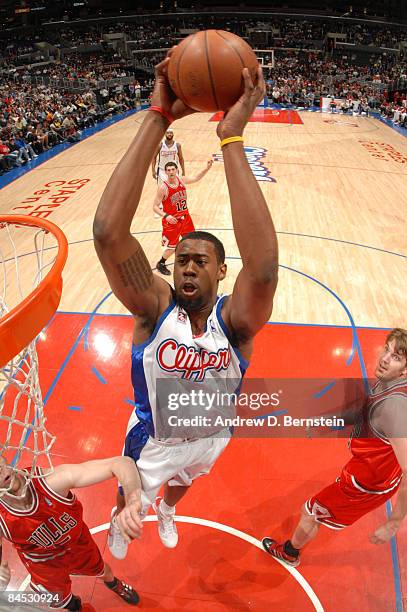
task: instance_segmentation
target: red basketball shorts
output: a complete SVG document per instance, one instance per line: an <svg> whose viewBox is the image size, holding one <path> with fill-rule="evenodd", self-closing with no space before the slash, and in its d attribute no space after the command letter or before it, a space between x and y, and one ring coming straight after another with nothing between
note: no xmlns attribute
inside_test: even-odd
<svg viewBox="0 0 407 612"><path fill-rule="evenodd" d="M162 223L163 228L162 233L162 246L171 249L175 249L181 237L191 232L196 231L191 217L188 211L182 217L178 217L178 222L175 224L171 224L164 219Z"/></svg>
<svg viewBox="0 0 407 612"><path fill-rule="evenodd" d="M374 493L361 490L357 482L350 474L343 472L340 478L334 483L328 486L305 502L305 508L309 514L315 516L316 521L324 525L333 529L342 529L353 524L366 514L372 511L382 505L395 494L398 488L399 484L386 493Z"/></svg>
<svg viewBox="0 0 407 612"><path fill-rule="evenodd" d="M22 561L31 575L31 581L30 586L35 592L42 593L48 592L49 593L58 594L59 598L58 603L55 602L51 607L62 608L67 605L72 596L70 575L101 576L104 571L104 563L99 550L96 544L91 536L88 527L84 525L81 535L78 541L70 547L68 545L63 555L45 561L37 562L33 562L20 555Z"/></svg>

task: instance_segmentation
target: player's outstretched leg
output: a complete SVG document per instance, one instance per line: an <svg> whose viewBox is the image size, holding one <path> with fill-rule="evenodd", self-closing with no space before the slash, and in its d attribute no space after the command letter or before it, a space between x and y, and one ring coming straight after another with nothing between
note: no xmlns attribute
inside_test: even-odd
<svg viewBox="0 0 407 612"><path fill-rule="evenodd" d="M316 521L314 516L309 514L304 506L303 506L300 520L292 536L291 540L288 540L283 543L279 543L269 537L263 537L262 542L265 551L274 557L294 567L300 565L300 551L305 545L316 537L320 526Z"/></svg>

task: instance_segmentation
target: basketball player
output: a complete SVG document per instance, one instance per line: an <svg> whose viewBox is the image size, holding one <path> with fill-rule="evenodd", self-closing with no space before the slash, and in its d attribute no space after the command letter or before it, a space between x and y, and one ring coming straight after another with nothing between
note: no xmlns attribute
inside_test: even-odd
<svg viewBox="0 0 407 612"><path fill-rule="evenodd" d="M164 138L157 149L152 162L152 170L153 178L157 180L158 185L161 185L167 178L165 170L165 165L170 161L176 163L178 169L180 165L183 177L185 174L184 160L181 145L177 142L174 141L174 133L172 129L168 128ZM158 212L154 212L154 218L158 218L161 216ZM160 205L160 211L162 211L162 205ZM158 167L157 164L157 156L158 158Z"/></svg>
<svg viewBox="0 0 407 612"><path fill-rule="evenodd" d="M173 254L178 243L181 237L196 230L188 209L185 185L197 182L207 173L212 166L214 160L209 160L206 167L194 177L183 177L182 181L177 175L178 168L176 163L171 161L165 164L166 180L159 186L153 205L153 209L156 214L162 218L162 245L165 249L160 260L156 265L157 270L164 275L171 275L171 272L166 265L168 258Z"/></svg>
<svg viewBox="0 0 407 612"><path fill-rule="evenodd" d="M132 378L136 407L128 423L124 452L137 462L142 484L142 512L146 513L153 503L160 488L164 484L164 499L155 505L161 542L168 547L177 546L178 538L174 517L176 504L184 495L197 477L208 473L230 440L230 432L226 428L212 436L201 428L196 437L159 436L156 425L160 414L156 393L157 380L177 381L197 379L203 384L213 383L221 387L241 381L253 349L253 340L270 316L277 283L278 247L274 226L262 192L248 164L244 151L242 133L257 104L264 98L265 87L260 68L258 84L254 87L247 69L243 70L245 89L240 99L228 112L217 128L223 152L224 166L229 192L235 238L243 262L231 296L217 297L218 285L226 276L225 252L222 244L212 233L194 232L183 237L175 249L174 290L162 277L153 274L143 249L131 232L133 218L138 208L144 182L156 148L169 126L169 118L180 119L194 112L172 94L167 81L168 57L156 67L156 79L151 108L128 150L112 175L102 196L94 221L94 238L96 250L114 293L135 317L132 356ZM117 501L118 513L112 517L109 541L110 551L118 558L124 558L128 548L115 524L124 502L120 489ZM189 407L184 407L182 414L188 415Z"/></svg>
<svg viewBox="0 0 407 612"><path fill-rule="evenodd" d="M342 470L340 477L307 501L303 508L300 520L290 540L280 544L266 536L261 542L268 553L292 566L298 566L300 562L300 552L305 545L317 536L320 525L339 530L351 525L363 516L383 504L398 491L398 497L391 517L370 536L371 542L377 544L390 540L396 533L407 512L407 330L394 329L388 336L377 363L375 374L378 380L371 390L368 399L359 414L350 442L352 457Z"/></svg>
<svg viewBox="0 0 407 612"><path fill-rule="evenodd" d="M174 133L172 129L168 128L165 134L165 137L157 148L153 158L152 165L151 164L153 178L157 180L159 184L168 179L165 170L165 165L170 161L177 163L177 168L181 167L181 176L185 176L185 167L181 144L174 140ZM157 163L157 156L158 158L158 166Z"/></svg>
<svg viewBox="0 0 407 612"><path fill-rule="evenodd" d="M108 459L91 461L80 464L60 465L51 473L46 475L38 467L35 472L36 477L27 483L26 478L7 464L4 458L0 456L0 490L6 491L0 496L0 537L10 540L31 577L30 587L36 592L54 594L59 601L53 601L51 607L78 611L82 610L80 598L72 594L70 575L100 576L106 586L129 604L136 605L139 600L137 593L128 585L114 576L108 564L104 562L83 518L83 507L70 489L88 486L115 477L119 479L124 490L125 507L116 520L125 542L140 536L142 527L139 516L140 504L140 479L134 462L126 457L116 457ZM0 590L5 590L10 579L10 571L3 554L0 569Z"/></svg>

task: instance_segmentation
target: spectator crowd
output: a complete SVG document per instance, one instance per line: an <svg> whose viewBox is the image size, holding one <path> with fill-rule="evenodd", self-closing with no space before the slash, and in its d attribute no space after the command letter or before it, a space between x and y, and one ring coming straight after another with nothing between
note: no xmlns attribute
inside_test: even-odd
<svg viewBox="0 0 407 612"><path fill-rule="evenodd" d="M318 106L321 97L343 100L340 104L332 102L331 109L341 112L367 112L376 110L396 124L407 128L406 88L399 90L393 83L407 83L407 28L388 24L348 23L337 21L334 31L345 35L346 42L375 48L368 61L359 61L353 50L340 50L328 45L328 33L333 31L333 22L302 18L267 16L250 19L229 15L177 15L164 21L118 22L101 25L67 24L61 28L38 28L32 36L8 33L0 39L0 174L27 163L41 153L62 142L77 142L83 130L116 113L121 113L140 105L142 98L147 98L153 84L151 69L163 56L167 49L195 29L222 28L247 37L255 48L258 32L268 40L269 48L275 49L274 66L266 68L267 92L271 102L300 107ZM123 45L108 44L109 34L119 34ZM272 63L272 54L262 53L265 66Z"/></svg>

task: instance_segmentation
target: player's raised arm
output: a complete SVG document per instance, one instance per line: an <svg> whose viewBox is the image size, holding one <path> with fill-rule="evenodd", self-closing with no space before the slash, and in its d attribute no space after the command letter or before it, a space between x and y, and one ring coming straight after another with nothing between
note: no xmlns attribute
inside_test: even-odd
<svg viewBox="0 0 407 612"><path fill-rule="evenodd" d="M161 298L170 300L170 286L158 277L153 276L148 260L140 244L131 234L130 229L132 221L138 207L145 179L154 154L170 123L169 118L177 119L193 112L174 96L170 89L166 77L168 58L156 66L156 82L152 97L152 106L129 148L113 173L104 191L95 216L93 230L95 247L112 289L118 299L134 314L146 315L153 319L157 317Z"/></svg>
<svg viewBox="0 0 407 612"><path fill-rule="evenodd" d="M213 160L212 159L207 161L207 163L205 168L195 175L193 176L183 177L181 181L185 184L191 184L197 182L203 178L211 168L213 164Z"/></svg>
<svg viewBox="0 0 407 612"><path fill-rule="evenodd" d="M230 198L233 224L236 240L242 260L243 267L236 280L232 296L225 305L225 322L243 343L251 339L269 318L272 311L273 300L278 278L278 246L276 233L269 210L262 192L247 162L241 138L228 142L229 138L242 136L244 128L260 100L264 97L265 87L260 67L257 87L253 85L248 69L244 69L245 91L239 100L228 112L218 126L217 133L221 139L224 164Z"/></svg>

